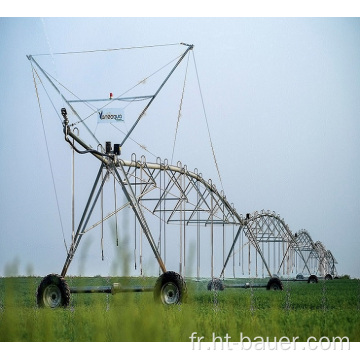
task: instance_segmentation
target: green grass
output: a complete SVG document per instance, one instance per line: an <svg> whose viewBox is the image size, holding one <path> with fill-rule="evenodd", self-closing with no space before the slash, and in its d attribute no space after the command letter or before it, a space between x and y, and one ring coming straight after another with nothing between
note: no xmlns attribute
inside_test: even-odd
<svg viewBox="0 0 360 360"><path fill-rule="evenodd" d="M273 340L285 336L289 338L298 337L298 341L306 341L308 337L313 336L319 340L323 335L331 339L336 336L347 337L352 341L360 341L360 287L359 280L336 280L311 284L303 282L287 282L283 292L267 291L263 289L226 289L222 292L210 292L206 290L206 282L199 283L188 281L189 295L188 302L182 305L166 306L154 303L153 293L123 293L114 295L100 294L72 294L71 305L65 309L38 309L35 302L36 288L42 279L33 277L0 278L0 341L153 341L190 341L189 336L194 332L204 337L203 341L212 341L213 334L223 337L227 335L238 342L240 332L251 339L259 336ZM142 285L153 285L157 279L108 279L96 277L94 278L71 278L67 279L70 286L83 285L103 285L114 282Z"/></svg>

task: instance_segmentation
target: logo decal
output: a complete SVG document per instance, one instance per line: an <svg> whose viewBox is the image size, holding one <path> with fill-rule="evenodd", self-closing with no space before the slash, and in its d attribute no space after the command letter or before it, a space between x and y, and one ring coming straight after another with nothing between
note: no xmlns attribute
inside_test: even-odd
<svg viewBox="0 0 360 360"><path fill-rule="evenodd" d="M99 111L98 112L98 123L110 123L115 122L124 121L124 114L123 109L117 108L107 108Z"/></svg>

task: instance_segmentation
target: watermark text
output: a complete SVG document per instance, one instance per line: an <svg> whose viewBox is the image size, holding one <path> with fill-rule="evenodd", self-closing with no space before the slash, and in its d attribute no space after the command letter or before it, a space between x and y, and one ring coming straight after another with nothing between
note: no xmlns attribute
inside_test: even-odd
<svg viewBox="0 0 360 360"><path fill-rule="evenodd" d="M213 332L211 339L207 339L196 332L193 332L189 337L193 350L249 350L253 349L258 350L295 350L299 349L304 350L350 350L350 342L349 338L345 336L343 337L337 336L330 338L324 336L318 339L316 337L310 336L305 342L301 342L298 337L291 337L283 336L278 339L275 337L267 337L257 336L252 339L241 332L240 333L238 338L233 338L228 334L221 336Z"/></svg>

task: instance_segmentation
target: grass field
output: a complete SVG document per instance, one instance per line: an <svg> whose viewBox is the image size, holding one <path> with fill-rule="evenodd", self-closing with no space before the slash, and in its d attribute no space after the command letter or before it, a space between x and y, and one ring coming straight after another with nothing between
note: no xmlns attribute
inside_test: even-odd
<svg viewBox="0 0 360 360"><path fill-rule="evenodd" d="M252 340L260 336L264 338L269 337L270 341L277 340L284 336L290 338L297 337L297 341L305 341L311 336L319 339L324 336L330 339L334 337L348 337L350 341L360 341L360 280L343 280L321 281L317 284L308 284L304 282L284 282L285 291L267 291L263 289L226 289L220 292L206 291L206 282L187 281L189 293L187 304L168 306L154 303L153 293L123 293L114 295L102 294L72 294L71 303L67 309L38 309L35 302L36 289L42 278L28 277L0 278L0 341L73 341L77 342L92 341L176 341L185 342L195 332L206 341L212 341L213 334L223 337L227 335L234 339L239 339L240 332ZM96 277L92 278L67 278L69 286L88 285L105 285L111 282L134 283L138 285L153 285L157 279L110 279Z"/></svg>

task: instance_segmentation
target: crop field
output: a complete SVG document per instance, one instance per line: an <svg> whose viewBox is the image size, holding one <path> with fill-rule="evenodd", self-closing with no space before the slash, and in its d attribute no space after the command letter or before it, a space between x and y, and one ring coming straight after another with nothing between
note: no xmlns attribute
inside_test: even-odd
<svg viewBox="0 0 360 360"><path fill-rule="evenodd" d="M290 338L297 337L297 341L305 341L311 336L319 339L324 336L330 339L334 337L348 337L351 342L360 341L360 281L344 279L328 281L321 281L317 284L308 284L304 282L284 282L284 291L267 291L261 288L239 289L226 289L222 291L207 291L205 282L187 281L189 295L186 304L166 306L154 302L152 292L111 294L72 294L70 307L52 310L37 308L35 298L36 289L42 278L30 277L0 278L0 341L7 341L35 342L40 341L64 341L68 342L105 341L186 342L194 332L203 337L202 341L212 341L213 334L224 337L228 335L233 339L238 339L240 333L252 339L260 336L275 341L284 336ZM91 278L66 278L70 286L93 285L105 285L115 281L127 285L151 285L155 283L156 278L116 278L112 279L97 277ZM238 283L244 283L242 278Z"/></svg>

